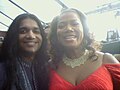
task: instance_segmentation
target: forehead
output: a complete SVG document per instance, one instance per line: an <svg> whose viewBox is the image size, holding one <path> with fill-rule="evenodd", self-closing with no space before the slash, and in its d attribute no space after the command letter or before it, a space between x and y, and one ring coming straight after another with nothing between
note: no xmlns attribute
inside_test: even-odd
<svg viewBox="0 0 120 90"><path fill-rule="evenodd" d="M28 18L24 19L20 22L20 27L22 26L25 27L23 26L32 27L35 26L33 27L37 26L38 28L38 25L36 21L32 19Z"/></svg>
<svg viewBox="0 0 120 90"><path fill-rule="evenodd" d="M60 16L59 21L64 21L73 19L77 20L81 20L80 19L79 15L75 12L71 11L69 11L62 13Z"/></svg>

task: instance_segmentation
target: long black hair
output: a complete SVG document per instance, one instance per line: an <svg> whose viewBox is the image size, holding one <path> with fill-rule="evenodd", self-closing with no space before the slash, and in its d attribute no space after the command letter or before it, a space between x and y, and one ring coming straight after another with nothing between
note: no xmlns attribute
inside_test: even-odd
<svg viewBox="0 0 120 90"><path fill-rule="evenodd" d="M95 53L95 45L93 44L95 40L94 39L93 35L89 32L89 27L87 21L86 15L82 12L76 9L72 8L69 8L67 9L63 11L62 11L60 15L66 12L72 12L76 13L79 17L82 24L83 28L84 37L80 46L81 50L84 52L86 50L92 51L91 52L89 56L89 58L93 58L91 57L96 56ZM51 25L50 32L51 30L49 37L51 44L51 48L50 52L52 60L55 66L56 65L57 67L57 63L58 64L60 60L62 60L64 54L64 50L63 48L59 43L57 37L57 26L59 19L60 16L56 16L51 23Z"/></svg>
<svg viewBox="0 0 120 90"><path fill-rule="evenodd" d="M0 59L4 62L5 62L6 67L7 79L4 86L4 90L10 90L12 85L12 83L16 82L16 60L17 56L20 56L18 55L19 47L18 49L19 44L18 40L19 32L19 26L22 20L25 20L23 19L29 18L35 21L38 25L39 26L42 38L42 44L40 48L37 53L33 62L33 65L35 69L34 72L35 70L35 76L37 80L36 79L37 85L37 89L40 90L47 90L48 88L48 81L49 83L48 77L48 75L49 77L47 68L48 57L46 53L46 45L47 43L45 35L42 24L41 23L39 19L34 15L29 13L24 13L26 14L21 14L15 18L9 27L9 28L4 39L1 50L1 55L2 59ZM17 87L18 90L21 88ZM16 86L18 86L17 84Z"/></svg>

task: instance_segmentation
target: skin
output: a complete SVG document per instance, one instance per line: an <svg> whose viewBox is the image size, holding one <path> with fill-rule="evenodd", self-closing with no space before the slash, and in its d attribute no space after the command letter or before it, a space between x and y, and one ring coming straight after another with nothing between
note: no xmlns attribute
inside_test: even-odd
<svg viewBox="0 0 120 90"><path fill-rule="evenodd" d="M42 38L39 28L38 24L33 20L28 18L23 20L22 20L19 27L19 43L20 49L22 53L28 53L29 55L29 52L32 56L30 57L34 56L34 55L38 50L41 46L42 42Z"/></svg>
<svg viewBox="0 0 120 90"><path fill-rule="evenodd" d="M80 47L82 41L84 37L83 31L83 27L81 23L80 18L77 14L77 13L70 11L72 12L68 11L70 12L65 12L62 14L61 14L58 22L57 31L57 35L59 43L64 47L65 51L65 53L67 57L72 59L77 58L81 56L83 52L81 52ZM62 61L61 59L61 62L59 64L57 69L56 70L56 71L63 79L67 81L73 85L77 85L82 81L84 80L90 75L104 64L108 64L108 63L112 64L115 63L119 63L113 56L109 54L105 54L101 52L96 51L96 53L98 56L98 60L94 61L94 62L91 60L87 60L84 64L77 67L73 68L70 67L65 65Z"/></svg>
<svg viewBox="0 0 120 90"><path fill-rule="evenodd" d="M68 12L64 14L60 16L60 17L57 28L57 34L59 42L63 45L61 46L63 46L69 49L75 49L79 48L80 45L82 41L83 37L83 28L80 20L78 15L76 13L70 12Z"/></svg>
<svg viewBox="0 0 120 90"><path fill-rule="evenodd" d="M116 54L114 55L116 59L120 62L120 54Z"/></svg>

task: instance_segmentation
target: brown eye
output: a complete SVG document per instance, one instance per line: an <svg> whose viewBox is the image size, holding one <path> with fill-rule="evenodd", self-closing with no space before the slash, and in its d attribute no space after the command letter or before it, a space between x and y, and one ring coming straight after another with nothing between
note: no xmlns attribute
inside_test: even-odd
<svg viewBox="0 0 120 90"><path fill-rule="evenodd" d="M39 34L41 33L39 28L35 28L33 31L34 33Z"/></svg>
<svg viewBox="0 0 120 90"><path fill-rule="evenodd" d="M20 28L19 31L20 34L23 34L27 32L28 31L27 28Z"/></svg>
<svg viewBox="0 0 120 90"><path fill-rule="evenodd" d="M75 26L79 25L79 22L75 21L73 22L71 22L72 27L73 26Z"/></svg>
<svg viewBox="0 0 120 90"><path fill-rule="evenodd" d="M57 27L60 29L63 29L65 26L65 24L61 23L60 25L59 23Z"/></svg>

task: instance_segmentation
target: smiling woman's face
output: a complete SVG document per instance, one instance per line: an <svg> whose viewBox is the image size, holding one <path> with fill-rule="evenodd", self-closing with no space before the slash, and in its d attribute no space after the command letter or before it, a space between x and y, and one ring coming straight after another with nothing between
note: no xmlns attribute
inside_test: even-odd
<svg viewBox="0 0 120 90"><path fill-rule="evenodd" d="M42 38L39 26L37 25L39 24L35 23L37 22L31 19L27 18L27 19L22 20L19 27L19 45L21 50L27 52L31 53L35 53L41 46L42 42Z"/></svg>
<svg viewBox="0 0 120 90"><path fill-rule="evenodd" d="M83 34L84 36L83 31L83 27L81 23L80 18L77 14L78 13L72 12L63 12L65 13L61 14L58 22L57 29L57 35L59 43L63 46L67 48L76 48L80 47L80 45L83 39Z"/></svg>

